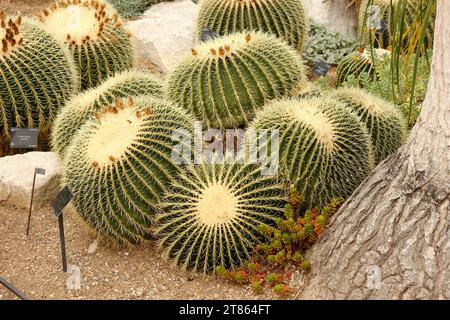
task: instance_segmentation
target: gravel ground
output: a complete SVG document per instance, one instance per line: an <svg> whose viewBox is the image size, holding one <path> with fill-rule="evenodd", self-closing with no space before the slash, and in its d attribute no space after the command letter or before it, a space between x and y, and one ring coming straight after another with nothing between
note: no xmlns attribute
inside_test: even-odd
<svg viewBox="0 0 450 320"><path fill-rule="evenodd" d="M40 12L44 8L54 2L53 0L0 0L0 11L4 11L9 14L13 15L20 14L29 15L34 14Z"/></svg>
<svg viewBox="0 0 450 320"><path fill-rule="evenodd" d="M58 223L50 209L44 208L33 212L30 234L28 239L25 234L28 211L19 210L11 206L0 205L0 275L6 279L32 299L221 299L271 299L276 298L269 290L261 295L255 295L250 288L229 283L211 276L195 275L182 271L171 263L164 260L151 243L146 247L142 246L133 248L112 248L98 240L84 227L70 211L65 214L65 229L68 263L79 267L81 271L81 290L67 290L66 282L70 275L62 272L60 257ZM4 288L0 286L0 299L16 299L13 295ZM89 248L96 240L99 245L94 253L89 253Z"/></svg>

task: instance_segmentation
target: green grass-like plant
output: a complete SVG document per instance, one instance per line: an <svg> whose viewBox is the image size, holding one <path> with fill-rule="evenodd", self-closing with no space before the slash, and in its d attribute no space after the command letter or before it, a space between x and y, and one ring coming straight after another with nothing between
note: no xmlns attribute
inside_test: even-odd
<svg viewBox="0 0 450 320"><path fill-rule="evenodd" d="M348 108L341 102L325 97L314 97L307 99L286 99L270 103L261 111L257 115L251 126L254 130L266 129L273 133L277 129L279 133L279 152L280 174L284 175L304 198L303 204L305 208L322 207L335 198L346 198L353 192L372 170L374 163L374 158L370 138L365 125L361 121L357 113Z"/></svg>
<svg viewBox="0 0 450 320"><path fill-rule="evenodd" d="M259 165L241 164L204 164L188 167L177 179L172 185L161 206L163 211L158 218L157 233L160 239L160 246L166 255L184 268L206 273L212 271L219 266L227 269L242 266L250 257L256 245L267 240L259 230L260 225L273 226L276 218L282 216L284 206L287 200L285 186L277 181L276 177L262 175Z"/></svg>
<svg viewBox="0 0 450 320"><path fill-rule="evenodd" d="M358 28L359 38L367 45L372 44L377 47L382 48L391 48L395 39L395 35L402 38L402 48L408 51L410 46L415 47L421 30L421 24L424 19L424 11L427 6L427 0L362 0L359 7ZM433 43L434 31L434 16L431 16L424 31L425 41L430 47ZM386 24L386 28L385 32L380 32L381 25L377 25L382 21ZM400 19L402 22L401 28L399 23Z"/></svg>

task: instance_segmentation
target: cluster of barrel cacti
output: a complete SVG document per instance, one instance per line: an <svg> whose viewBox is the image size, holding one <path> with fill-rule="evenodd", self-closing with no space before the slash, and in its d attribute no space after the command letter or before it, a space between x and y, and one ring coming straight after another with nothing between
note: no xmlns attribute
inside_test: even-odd
<svg viewBox="0 0 450 320"><path fill-rule="evenodd" d="M108 78L120 72L132 69L135 65L136 54L130 38L131 36L122 25L121 20L115 9L102 0L62 0L56 2L33 18L21 17L9 17L0 11L0 71L1 75L0 80L0 154L9 153L10 131L13 127L39 129L40 140L47 140L52 123L58 112L75 93L98 85Z"/></svg>
<svg viewBox="0 0 450 320"><path fill-rule="evenodd" d="M8 149L11 127L25 127L38 128L42 136L46 135L58 111L69 97L79 89L79 82L74 63L67 48L55 39L36 22L28 18L11 18L0 12L0 110L0 150L6 153Z"/></svg>
<svg viewBox="0 0 450 320"><path fill-rule="evenodd" d="M327 94L309 82L301 53L306 34L307 24L301 0L253 1L201 0L197 27L198 35L206 27L220 35L194 46L163 81L149 73L135 70L135 50L116 10L103 0L61 0L42 12L36 20L12 19L0 14L2 50L0 54L0 114L5 138L10 127L39 127L43 132L51 130L51 145L63 164L63 182L74 193L73 205L84 222L100 236L111 242L133 244L156 238L162 251L177 263L199 272L210 272L218 266L232 268L243 265L257 245L267 240L259 230L261 226L276 227L276 220L283 215L289 188L295 187L304 198L303 205L308 208L323 206L334 198L348 197L377 163L395 151L405 139L406 131L403 116L394 106L359 89L341 89ZM205 128L266 130L279 132L279 147L275 156L279 159L278 175L263 174L263 165L250 162L251 155L244 156L241 162L179 165L173 157L177 146L176 132L192 136L195 120L201 121ZM343 73L368 67L364 61L361 66L354 64L341 68ZM181 143L189 151L198 152L194 143L190 139ZM270 137L267 145L277 143Z"/></svg>

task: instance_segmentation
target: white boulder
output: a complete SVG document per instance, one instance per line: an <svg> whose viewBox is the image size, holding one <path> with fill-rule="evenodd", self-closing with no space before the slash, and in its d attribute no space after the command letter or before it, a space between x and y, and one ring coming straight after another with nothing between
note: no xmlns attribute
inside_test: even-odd
<svg viewBox="0 0 450 320"><path fill-rule="evenodd" d="M194 44L195 25L198 9L197 5L190 0L182 0L184 1L165 2L154 5L144 13L140 19L133 21L129 21L126 26L129 31L133 34L137 45L140 56L148 59L159 68L161 72L166 73L173 69L180 59L182 57L187 54Z"/></svg>
<svg viewBox="0 0 450 320"><path fill-rule="evenodd" d="M348 0L334 0L330 1L316 0L303 0L307 17L308 17L318 23L326 26L329 30L342 33L350 37L355 37L355 18L352 9L346 9L348 4Z"/></svg>
<svg viewBox="0 0 450 320"><path fill-rule="evenodd" d="M57 155L52 152L28 152L30 153L4 157L0 158L0 204L4 202L11 204L24 209L29 208L30 202L33 179L35 168L40 168L45 169L45 175L36 175L35 189L34 193L33 208L39 208L53 200L59 192L60 166Z"/></svg>

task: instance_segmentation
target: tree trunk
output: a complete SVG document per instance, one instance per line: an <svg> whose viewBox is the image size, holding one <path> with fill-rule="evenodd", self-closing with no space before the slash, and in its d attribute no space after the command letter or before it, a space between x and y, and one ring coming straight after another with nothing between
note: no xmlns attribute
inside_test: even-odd
<svg viewBox="0 0 450 320"><path fill-rule="evenodd" d="M312 264L312 270L298 298L307 299L450 299L450 119L450 0L438 0L433 60L429 86L421 115L406 144L394 155L380 164L331 221L329 228L321 239L308 253Z"/></svg>

